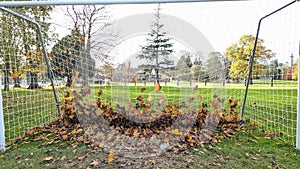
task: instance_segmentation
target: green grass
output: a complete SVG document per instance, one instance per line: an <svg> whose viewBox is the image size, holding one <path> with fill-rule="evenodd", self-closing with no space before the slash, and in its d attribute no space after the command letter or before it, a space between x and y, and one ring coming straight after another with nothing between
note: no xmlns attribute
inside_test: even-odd
<svg viewBox="0 0 300 169"><path fill-rule="evenodd" d="M109 153L99 148L92 148L87 145L82 145L72 146L72 143L61 141L57 144L43 145L46 140L40 141L30 141L30 139L25 140L14 145L4 152L0 152L0 168L76 168L99 168L103 169L124 168L195 168L209 168L242 169L247 168L251 169L262 168L279 168L298 169L300 166L300 151L289 145L277 140L267 137L255 127L247 126L245 131L236 133L232 138L226 139L215 145L205 145L202 147L191 149L179 154L165 152L155 157L131 159L120 156L115 156L114 161L109 164L106 159ZM95 166L90 165L94 162Z"/></svg>
<svg viewBox="0 0 300 169"><path fill-rule="evenodd" d="M296 137L295 129L297 124L291 120L296 120L297 87L297 82L291 81L274 81L274 88L264 81L254 81L254 85L250 86L245 114L245 118L249 118L258 122L264 130L270 129L276 133L280 139L284 140L288 143L294 145ZM203 83L195 83L191 85L187 82L184 87L177 87L175 83L162 84L162 92L155 93L153 83L147 84L146 89L142 94L140 90L144 83L137 83L137 87L132 83L128 86L114 85L98 85L92 86L92 97L97 97L97 91L101 88L105 93L100 97L105 101L112 101L113 106L117 104L125 106L130 102L136 103L136 98L141 95L146 101L150 96L153 97L152 103L156 104L164 97L170 103L174 102L176 103L187 102L191 98L196 98L200 94L203 98L199 101L195 101L189 104L197 110L201 105L201 102L208 103L213 99L213 95L218 94L219 97L228 99L231 95L238 101L242 102L244 96L245 88L243 84L226 84L224 88L221 85L208 83L206 87ZM17 89L10 92L3 92L4 115L5 121L7 143L21 135L24 130L39 124L43 124L58 115L57 112L52 92L50 89L36 90ZM58 91L59 101L63 96L66 89L59 87ZM195 84L199 85L199 91L192 90ZM156 108L161 108L158 106L153 106Z"/></svg>
<svg viewBox="0 0 300 169"><path fill-rule="evenodd" d="M8 92L2 92L3 100L3 106L5 129L6 129L5 136L8 144L16 138L22 135L25 130L39 124L44 124L52 119L57 116L57 110L54 99L53 94L51 90L29 90L17 88Z"/></svg>
<svg viewBox="0 0 300 169"><path fill-rule="evenodd" d="M248 93L246 109L245 110L245 119L249 118L258 122L263 130L270 130L276 133L279 138L295 146L296 138L296 129L297 109L297 95L296 82L287 82L288 85L284 86L282 81L280 85L272 87L263 87L259 84L251 85ZM151 96L155 97L157 103L162 95L166 96L169 102L175 102L179 103L183 101L186 102L191 98L197 98L197 95L202 95L203 97L200 101L193 103L195 107L201 106L201 102L208 103L212 100L214 94L218 94L219 97L227 99L232 96L238 101L242 102L244 98L245 89L242 88L243 84L231 84L224 87L213 85L202 86L204 84L199 84L199 90L194 92L193 87L175 87L177 86L166 87L162 85L162 92L158 93L153 92L154 88L153 86L146 86L145 92L141 94L140 90L143 85L142 83L135 86L108 86L96 87L96 93L98 88L101 88L104 92L103 98L110 101L114 103L119 103L122 105L126 105L130 101L134 101L139 96L143 96L145 99Z"/></svg>

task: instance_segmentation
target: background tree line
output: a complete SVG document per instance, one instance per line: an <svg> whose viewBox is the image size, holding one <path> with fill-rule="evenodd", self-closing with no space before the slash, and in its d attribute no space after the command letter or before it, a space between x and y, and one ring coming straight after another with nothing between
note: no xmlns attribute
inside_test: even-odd
<svg viewBox="0 0 300 169"><path fill-rule="evenodd" d="M53 74L57 78L67 78L66 86L71 86L75 73L79 74L83 86L87 83L90 78L94 76L95 70L95 58L92 58L91 53L92 48L100 52L94 56L104 62L109 56L109 51L114 47L116 38L118 34L114 32L104 32L104 29L108 27L112 24L111 17L105 6L86 5L79 8L70 5L65 12L67 17L71 19L73 25L68 35L58 40L57 35L54 31L50 29L51 25L51 13L55 7L51 6L45 6L15 7L11 9L37 21L42 27L42 34L48 51L47 51ZM3 11L0 11L0 34L1 38L0 45L0 67L3 73L4 91L9 91L10 85L12 83L10 79L13 79L14 87L20 87L20 80L25 78L30 79L28 89L40 89L39 82L42 78L49 78L49 73L46 72L46 66L45 61L41 47L40 40L36 27L30 23ZM55 38L57 41L53 44ZM96 35L98 37L93 39Z"/></svg>

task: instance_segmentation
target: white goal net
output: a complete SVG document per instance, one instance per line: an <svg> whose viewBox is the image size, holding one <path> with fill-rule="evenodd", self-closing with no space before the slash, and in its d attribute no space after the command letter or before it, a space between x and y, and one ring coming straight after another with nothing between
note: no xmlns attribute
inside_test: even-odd
<svg viewBox="0 0 300 169"><path fill-rule="evenodd" d="M243 104L248 75L250 58L254 44L256 30L259 19L269 13L285 5L288 1L271 0L267 1L255 0L251 1L199 2L179 3L106 5L72 5L50 6L52 5L34 6L0 7L0 60L5 138L6 146L10 145L23 138L24 132L36 126L42 126L63 115L76 113L81 125L97 143L109 149L114 148L117 152L130 154L146 152L149 156L157 150L147 150L147 145L152 144L161 150L173 142L179 142L183 139L179 136L172 140L174 135L183 132L189 132L197 122L197 112L205 110L220 113L234 104L234 112L239 120L248 120L259 127L266 133L293 145L296 145L298 67L299 49L299 4L292 5L262 21L246 105ZM162 129L170 132L156 136ZM209 127L217 127L210 120ZM242 106L246 106L242 116L241 110ZM30 21L36 21L42 29L35 24ZM238 119L228 118L230 122ZM143 136L144 141L138 140ZM100 119L99 112L103 114ZM129 142L133 144L123 145ZM173 134L171 138L168 134Z"/></svg>

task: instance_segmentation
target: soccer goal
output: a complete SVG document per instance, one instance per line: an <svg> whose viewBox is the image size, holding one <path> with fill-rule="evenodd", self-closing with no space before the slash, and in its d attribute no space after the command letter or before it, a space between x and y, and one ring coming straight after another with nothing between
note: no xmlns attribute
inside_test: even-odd
<svg viewBox="0 0 300 169"><path fill-rule="evenodd" d="M164 0L160 1L144 0L120 1L116 0L104 1L62 1L8 1L0 2L0 44L1 89L0 110L0 150L28 137L27 131L51 123L59 117L68 117L68 121L64 121L63 125L68 128L75 123L85 130L95 143L109 150L113 148L116 152L130 156L137 155L151 155L176 145L184 140L192 144L193 135L184 135L181 133L197 133L201 143L214 142L215 138L206 135L219 127L219 123L239 123L247 121L258 127L269 136L282 140L299 148L299 134L299 125L297 113L298 95L299 29L299 4L294 1L226 1L222 2L202 0ZM61 134L63 139L69 139L70 135ZM199 129L208 133L201 135Z"/></svg>

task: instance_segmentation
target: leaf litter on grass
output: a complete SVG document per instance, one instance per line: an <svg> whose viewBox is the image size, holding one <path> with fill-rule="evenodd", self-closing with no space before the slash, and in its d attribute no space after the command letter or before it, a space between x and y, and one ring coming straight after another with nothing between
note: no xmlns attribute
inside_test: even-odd
<svg viewBox="0 0 300 169"><path fill-rule="evenodd" d="M104 92L99 88L97 99L90 97L91 90L89 86L79 91L68 91L62 100L61 113L60 117L50 123L43 126L37 126L23 134L23 138L29 137L33 140L45 140L44 146L58 143L60 140L69 141L72 146L80 144L87 144L96 147L101 147L110 152L107 157L107 162L111 163L115 160L115 155L142 158L159 155L165 151L170 151L174 153L178 153L182 152L190 147L195 147L205 144L214 144L227 137L231 137L237 132L243 129L243 124L239 114L236 110L242 104L231 97L228 101L228 104L224 106L224 102L225 98L220 98L216 95L209 104L203 103L199 109L193 107L193 102L201 102L202 97L192 98L187 102L175 103L168 103L165 97L161 96L162 101L156 104L162 106L160 110L151 109L154 101L138 96L134 103L129 104L128 108L116 103L114 108L112 102L103 101L101 98ZM154 92L159 92L159 89Z"/></svg>

